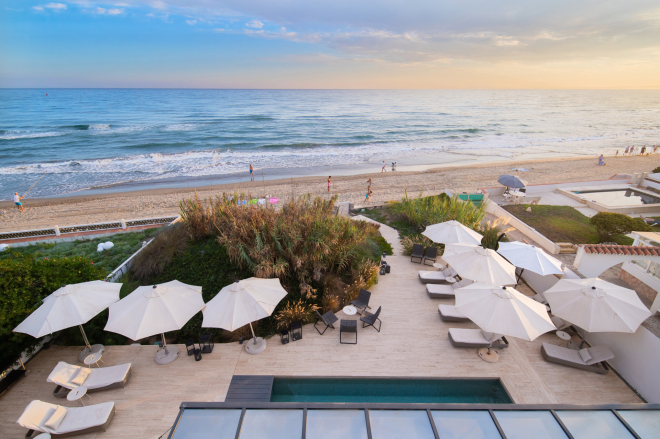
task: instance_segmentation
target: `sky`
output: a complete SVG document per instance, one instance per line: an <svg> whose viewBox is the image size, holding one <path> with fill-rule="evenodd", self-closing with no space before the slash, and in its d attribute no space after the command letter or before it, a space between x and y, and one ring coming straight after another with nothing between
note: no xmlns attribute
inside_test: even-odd
<svg viewBox="0 0 660 439"><path fill-rule="evenodd" d="M497 89L641 89L660 88L660 2L656 0L498 0L132 0L101 2L83 0L61 1L0 0L0 87L274 88L389 89L478 88Z"/></svg>

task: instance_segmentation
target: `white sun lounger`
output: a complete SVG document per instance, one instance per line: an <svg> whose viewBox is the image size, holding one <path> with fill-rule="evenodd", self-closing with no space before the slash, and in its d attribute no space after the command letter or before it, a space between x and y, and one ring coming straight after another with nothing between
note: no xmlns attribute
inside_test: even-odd
<svg viewBox="0 0 660 439"><path fill-rule="evenodd" d="M54 396L62 398L66 396L70 390L80 385L84 385L91 392L121 387L125 387L130 375L131 369L131 363L115 366L91 369L69 364L65 362L59 362L48 377L47 382L55 383L57 386L53 392Z"/></svg>
<svg viewBox="0 0 660 439"><path fill-rule="evenodd" d="M448 332L450 341L454 347L482 348L491 346L492 348L500 349L508 347L508 342L504 336L493 341L491 345L488 338L484 337L484 332L480 329L469 329L449 328ZM491 337L492 337L492 334L487 334Z"/></svg>
<svg viewBox="0 0 660 439"><path fill-rule="evenodd" d="M609 370L605 362L610 359L614 358L614 355L608 346L603 345L577 350L563 347L547 343L543 343L541 351L543 358L547 361L572 367L602 374L607 374Z"/></svg>
<svg viewBox="0 0 660 439"><path fill-rule="evenodd" d="M446 284L447 276L441 271L419 271L419 278L422 283L427 284Z"/></svg>
<svg viewBox="0 0 660 439"><path fill-rule="evenodd" d="M455 298L455 290L473 283L473 281L468 279L464 279L460 281L452 284L443 285L433 284L427 284L426 287L428 295L432 298Z"/></svg>
<svg viewBox="0 0 660 439"><path fill-rule="evenodd" d="M48 433L53 437L64 437L101 431L106 431L115 412L115 402L109 402L82 407L64 407L34 399L27 407L16 423L30 430L25 437L29 438L34 437L33 434Z"/></svg>
<svg viewBox="0 0 660 439"><path fill-rule="evenodd" d="M438 307L438 311L442 320L444 321L457 322L461 322L470 321L467 317L458 311L457 311L455 306L450 305L446 305L440 304Z"/></svg>

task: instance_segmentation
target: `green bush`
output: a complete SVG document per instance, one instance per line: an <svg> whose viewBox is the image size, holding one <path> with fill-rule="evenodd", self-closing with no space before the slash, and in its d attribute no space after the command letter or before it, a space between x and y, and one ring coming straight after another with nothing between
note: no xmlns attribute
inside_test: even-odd
<svg viewBox="0 0 660 439"><path fill-rule="evenodd" d="M656 168L652 170L652 173L660 173L660 167L656 167Z"/></svg>
<svg viewBox="0 0 660 439"><path fill-rule="evenodd" d="M375 238L380 248L381 252L381 254L384 253L387 255L393 255L393 251L392 246L381 236L379 236Z"/></svg>
<svg viewBox="0 0 660 439"><path fill-rule="evenodd" d="M40 340L26 334L12 332L12 330L41 305L43 299L63 285L103 279L107 275L107 271L86 258L81 257L54 259L46 257L38 259L31 255L22 255L16 252L13 258L0 260L0 371L16 363L22 351L34 349Z"/></svg>
<svg viewBox="0 0 660 439"><path fill-rule="evenodd" d="M599 212L590 219L591 224L595 226L598 234L599 234L601 242L612 241L616 235L624 235L634 231L652 231L652 228L648 225L640 218L633 218L623 214L604 212Z"/></svg>
<svg viewBox="0 0 660 439"><path fill-rule="evenodd" d="M401 202L390 207L395 215L419 233L423 232L426 226L451 220L455 220L472 229L474 229L479 226L485 215L485 205L481 203L477 205L470 202L466 202L462 200L456 195L451 198L444 194L433 196L422 197L413 199L408 197L407 193Z"/></svg>

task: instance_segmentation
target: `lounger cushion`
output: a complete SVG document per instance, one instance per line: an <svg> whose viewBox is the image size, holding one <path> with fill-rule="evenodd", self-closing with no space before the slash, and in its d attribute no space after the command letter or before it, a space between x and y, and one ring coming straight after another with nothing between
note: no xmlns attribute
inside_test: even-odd
<svg viewBox="0 0 660 439"><path fill-rule="evenodd" d="M483 331L479 329L469 329L449 328L449 332L450 332L454 341L458 343L479 344L483 344L485 347L489 345L490 339L486 339L483 334Z"/></svg>
<svg viewBox="0 0 660 439"><path fill-rule="evenodd" d="M442 272L438 271L419 271L419 278L424 281L445 281L446 277Z"/></svg>
<svg viewBox="0 0 660 439"><path fill-rule="evenodd" d="M451 298L455 297L455 290L452 286L448 285L428 284L426 286L427 292L431 297L442 298Z"/></svg>
<svg viewBox="0 0 660 439"><path fill-rule="evenodd" d="M577 364L585 364L577 350L563 347L552 344L547 343L543 343L543 347L546 353L551 357L561 360Z"/></svg>
<svg viewBox="0 0 660 439"><path fill-rule="evenodd" d="M67 408L58 405L57 409L53 410L47 421L43 424L47 427L53 430L57 430L68 412ZM50 409L48 413L51 413Z"/></svg>
<svg viewBox="0 0 660 439"><path fill-rule="evenodd" d="M59 362L49 376L46 382L52 382L65 388L72 389L79 385L71 382L81 370L89 371L89 374L84 381L84 385L90 390L106 387L125 381L130 371L131 363L115 366L91 369L69 364L65 362Z"/></svg>
<svg viewBox="0 0 660 439"><path fill-rule="evenodd" d="M75 407L69 408L69 412L60 425L57 434L63 434L103 425L114 412L114 401L82 407Z"/></svg>
<svg viewBox="0 0 660 439"><path fill-rule="evenodd" d="M588 351L587 347L583 349L579 350L578 353L585 364L590 364L588 363L592 358L592 357Z"/></svg>
<svg viewBox="0 0 660 439"><path fill-rule="evenodd" d="M90 374L91 373L91 369L87 368L80 368L75 374L70 381L73 384L80 385L78 386L82 385Z"/></svg>
<svg viewBox="0 0 660 439"><path fill-rule="evenodd" d="M614 355L608 346L604 345L601 345L588 348L587 349L592 358L586 362L587 365L591 365L605 361L614 358Z"/></svg>
<svg viewBox="0 0 660 439"><path fill-rule="evenodd" d="M455 306L447 305L440 304L438 307L439 312L444 316L448 317L457 318L462 318L467 319L467 317L463 314L458 311L457 311Z"/></svg>

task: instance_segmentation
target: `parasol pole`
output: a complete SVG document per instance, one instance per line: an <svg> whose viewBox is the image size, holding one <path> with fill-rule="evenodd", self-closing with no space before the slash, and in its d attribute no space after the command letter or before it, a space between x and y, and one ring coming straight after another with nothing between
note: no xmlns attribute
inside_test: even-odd
<svg viewBox="0 0 660 439"><path fill-rule="evenodd" d="M25 193L23 196L24 198L30 190L48 173L44 173Z"/></svg>

